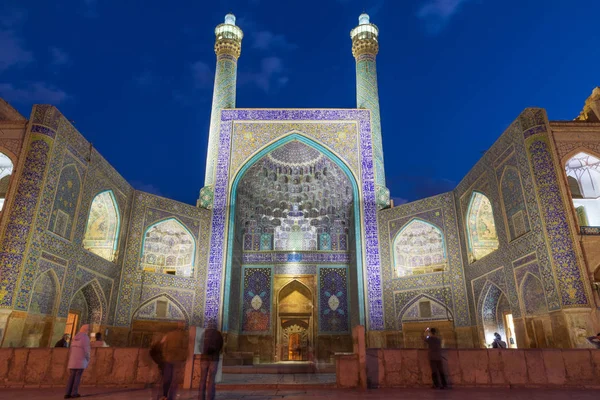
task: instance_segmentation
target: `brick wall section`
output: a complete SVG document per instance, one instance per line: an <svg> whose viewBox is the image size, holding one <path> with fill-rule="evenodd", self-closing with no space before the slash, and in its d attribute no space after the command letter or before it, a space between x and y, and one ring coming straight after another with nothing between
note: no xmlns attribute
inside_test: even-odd
<svg viewBox="0 0 600 400"><path fill-rule="evenodd" d="M61 387L66 385L68 374L67 364L68 360L68 349L58 348L0 348L0 388L7 387ZM149 356L148 349L128 348L109 348L92 349L91 360L83 375L82 386L124 387L142 387L157 382L159 378L159 372L156 365Z"/></svg>
<svg viewBox="0 0 600 400"><path fill-rule="evenodd" d="M584 349L528 349L522 350L474 349L445 349L444 354L444 368L450 384L454 386L549 387L600 387L600 350ZM426 350L412 349L367 349L367 366L368 382L370 387L415 387L432 385L431 374ZM356 369L338 365L338 386L355 381L356 377L340 376L346 373L354 374ZM338 358L338 363L349 363L356 362L351 359Z"/></svg>

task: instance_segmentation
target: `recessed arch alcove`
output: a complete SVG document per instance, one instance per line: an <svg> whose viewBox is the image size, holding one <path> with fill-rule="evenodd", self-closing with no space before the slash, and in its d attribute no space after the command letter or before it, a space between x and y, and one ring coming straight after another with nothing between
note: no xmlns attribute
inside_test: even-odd
<svg viewBox="0 0 600 400"><path fill-rule="evenodd" d="M338 290L343 291L339 298L350 299L351 313L346 314L348 306L332 308L352 320L350 324L340 324L345 332L326 332L350 337L349 326L364 323L360 215L358 185L349 168L331 151L318 143L297 133L292 133L260 151L245 164L236 175L230 190L230 212L224 293L223 328L228 334L228 346L238 352L261 348L261 361L290 360L300 361L310 359L308 347L315 348L319 338L317 313L332 310L319 310L315 295L319 289L319 260L328 260L327 265L348 267L348 274L342 272ZM298 351L290 353L289 342L298 339ZM281 287L283 277L299 277ZM298 301L287 301L296 295Z"/></svg>
<svg viewBox="0 0 600 400"><path fill-rule="evenodd" d="M514 330L511 304L504 290L494 282L487 280L480 295L477 308L477 318L480 329L480 334L482 334L483 343L489 346L493 342L495 333L499 333L503 339L508 343L510 347L516 347L516 341L512 341L508 338L513 338L515 334Z"/></svg>

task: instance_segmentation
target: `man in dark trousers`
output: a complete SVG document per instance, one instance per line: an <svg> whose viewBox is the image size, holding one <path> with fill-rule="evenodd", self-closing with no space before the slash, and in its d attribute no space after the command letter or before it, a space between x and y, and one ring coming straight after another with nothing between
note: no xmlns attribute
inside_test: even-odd
<svg viewBox="0 0 600 400"><path fill-rule="evenodd" d="M200 365L201 372L200 370L199 400L214 400L216 393L216 384L215 380L218 368L220 355L223 347L223 338L221 332L218 331L215 324L209 324L204 333L204 341L201 346L202 350Z"/></svg>
<svg viewBox="0 0 600 400"><path fill-rule="evenodd" d="M427 328L424 333L424 340L428 346L428 356L432 373L433 388L438 389L447 389L447 385L443 370L441 347L441 340L436 336L438 331L434 328Z"/></svg>

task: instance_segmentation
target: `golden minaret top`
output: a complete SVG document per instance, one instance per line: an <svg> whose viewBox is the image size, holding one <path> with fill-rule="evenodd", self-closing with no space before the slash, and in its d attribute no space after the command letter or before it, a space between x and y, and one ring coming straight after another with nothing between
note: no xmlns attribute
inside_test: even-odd
<svg viewBox="0 0 600 400"><path fill-rule="evenodd" d="M377 55L379 49L378 40L379 31L376 25L370 23L370 18L368 14L364 13L359 16L359 25L353 29L350 33L352 40L352 52L354 57L357 58L361 55L365 54L369 54L374 56Z"/></svg>
<svg viewBox="0 0 600 400"><path fill-rule="evenodd" d="M237 59L241 53L241 43L243 36L243 32L235 23L236 19L233 14L226 14L224 23L218 25L215 29L215 52L217 56L224 55L229 55Z"/></svg>

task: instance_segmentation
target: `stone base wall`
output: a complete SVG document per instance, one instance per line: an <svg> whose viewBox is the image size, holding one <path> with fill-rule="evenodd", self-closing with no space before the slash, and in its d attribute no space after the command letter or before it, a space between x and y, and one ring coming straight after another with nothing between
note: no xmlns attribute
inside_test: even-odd
<svg viewBox="0 0 600 400"><path fill-rule="evenodd" d="M498 386L509 387L513 386L574 387L600 387L600 350L582 349L528 349L522 350L514 349L444 349L444 369L449 384L453 386ZM415 349L398 350L394 349L367 349L367 379L370 387L408 387L431 386L432 382L427 350ZM338 384L353 382L358 378L338 375ZM338 368L338 372L354 374L355 368ZM345 360L338 359L338 362L351 362L350 358Z"/></svg>
<svg viewBox="0 0 600 400"><path fill-rule="evenodd" d="M367 339L369 347L374 348L399 349L405 348L409 349L416 348L425 348L426 346L422 338L422 333L431 323L406 323L402 331L397 330L381 331L371 331L367 332ZM446 348L469 348L480 347L479 333L476 326L462 327L455 327L451 324L445 324L442 322L436 322L435 325L443 339L443 346ZM346 350L337 350L341 352Z"/></svg>
<svg viewBox="0 0 600 400"><path fill-rule="evenodd" d="M61 387L66 385L69 373L67 366L69 349L59 348L1 348L0 353L0 388L5 387ZM109 348L92 349L90 362L82 377L82 386L103 386L142 387L157 382L159 378L159 372L157 366L150 357L147 349L127 348Z"/></svg>

